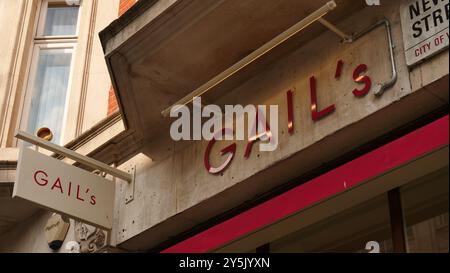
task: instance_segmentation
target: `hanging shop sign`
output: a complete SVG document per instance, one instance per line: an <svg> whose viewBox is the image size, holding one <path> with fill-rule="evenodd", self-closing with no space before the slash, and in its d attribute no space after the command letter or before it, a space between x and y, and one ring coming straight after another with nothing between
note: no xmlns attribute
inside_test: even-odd
<svg viewBox="0 0 450 273"><path fill-rule="evenodd" d="M29 148L23 148L20 152L17 171L17 179L14 188L13 197L17 197L27 200L56 212L62 213L72 218L97 226L108 229L112 228L114 198L114 183L111 181L51 157L42 154Z"/></svg>
<svg viewBox="0 0 450 273"><path fill-rule="evenodd" d="M448 0L410 0L401 6L400 10L403 38L407 65L411 66L423 60L432 56L448 47L449 43L449 4Z"/></svg>

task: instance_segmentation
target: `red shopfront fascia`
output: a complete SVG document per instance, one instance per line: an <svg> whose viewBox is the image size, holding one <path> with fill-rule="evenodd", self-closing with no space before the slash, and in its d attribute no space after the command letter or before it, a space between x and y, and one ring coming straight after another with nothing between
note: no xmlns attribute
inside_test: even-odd
<svg viewBox="0 0 450 273"><path fill-rule="evenodd" d="M250 233L256 231L325 199L345 191L368 180L420 157L448 145L449 141L449 116L447 115L406 135L334 169L263 203L236 216L212 227L192 237L162 251L162 253L198 253L209 252ZM346 187L342 187L345 180Z"/></svg>

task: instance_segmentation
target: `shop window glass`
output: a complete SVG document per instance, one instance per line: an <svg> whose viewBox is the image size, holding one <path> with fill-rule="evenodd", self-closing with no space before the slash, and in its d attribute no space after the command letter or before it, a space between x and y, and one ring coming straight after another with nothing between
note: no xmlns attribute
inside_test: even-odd
<svg viewBox="0 0 450 273"><path fill-rule="evenodd" d="M408 252L435 253L449 253L448 209L449 203L449 182L448 184L449 174L448 169L446 168L408 184L401 188L403 206L406 229L407 245Z"/></svg>
<svg viewBox="0 0 450 273"><path fill-rule="evenodd" d="M288 253L315 252L331 252L335 253L370 252L366 248L368 242L375 242L377 247L371 248L371 251L388 252L393 252L389 214L388 200L385 194L357 206L349 209L322 221L297 231L271 243L271 252Z"/></svg>

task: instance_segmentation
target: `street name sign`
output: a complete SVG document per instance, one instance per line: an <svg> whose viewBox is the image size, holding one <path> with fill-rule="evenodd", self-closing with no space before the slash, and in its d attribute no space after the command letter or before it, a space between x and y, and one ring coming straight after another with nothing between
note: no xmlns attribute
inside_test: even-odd
<svg viewBox="0 0 450 273"><path fill-rule="evenodd" d="M410 0L401 5L400 13L406 61L408 66L411 66L442 51L449 46L449 0Z"/></svg>

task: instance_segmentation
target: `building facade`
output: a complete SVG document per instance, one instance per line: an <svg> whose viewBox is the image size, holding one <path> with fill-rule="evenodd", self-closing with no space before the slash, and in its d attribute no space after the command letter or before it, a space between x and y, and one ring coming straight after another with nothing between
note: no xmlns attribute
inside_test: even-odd
<svg viewBox="0 0 450 273"><path fill-rule="evenodd" d="M0 166L1 179L0 252L52 252L47 238L55 238L69 227L58 251L193 252L448 252L448 28L449 6L447 2L414 0L383 1L377 6L362 0L342 1L253 0L239 1L146 0L134 1L103 0L91 1L26 1L0 0L2 27L0 32L9 38L1 43L0 86L1 127ZM42 210L28 202L10 198L17 171L18 149L23 146L13 135L19 128L33 133L41 127L49 127L53 133L53 142L133 174L131 183L106 175L115 185L113 228L107 231ZM204 122L214 113L200 114L208 105L217 105L217 112L253 105L273 106L262 121L276 111L276 126L268 125L260 136L245 133L243 140L201 139L196 119ZM261 115L233 115L223 130L211 134L237 136L238 124L246 128L259 127ZM177 119L175 105L186 105L189 117L189 140L174 140L171 128ZM277 144L274 150L262 152L263 135ZM195 97L201 97L200 111L193 103ZM75 162L41 150L70 164ZM96 171L77 164L88 171Z"/></svg>
<svg viewBox="0 0 450 273"><path fill-rule="evenodd" d="M40 208L26 201L16 200L11 197L16 174L20 143L14 136L18 128L34 134L39 127L49 127L54 135L53 142L70 148L86 155L108 142L112 137L122 134L124 129L114 96L98 33L120 15L133 5L134 1L105 0L83 1L21 0L0 0L0 33L3 38L0 44L0 121L0 185L1 189L0 252L53 252L47 242L46 231L52 212ZM102 242L103 232L71 220L65 243L79 241L83 251L94 251L107 243L98 243L90 246L93 234L102 234L96 241ZM62 246L58 251L65 252L69 250ZM40 151L49 154L44 149Z"/></svg>

